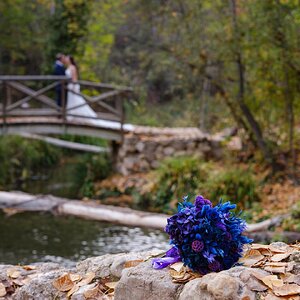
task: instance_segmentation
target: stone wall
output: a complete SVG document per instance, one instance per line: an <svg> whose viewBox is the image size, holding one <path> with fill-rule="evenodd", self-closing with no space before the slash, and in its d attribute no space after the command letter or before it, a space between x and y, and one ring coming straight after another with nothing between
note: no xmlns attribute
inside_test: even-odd
<svg viewBox="0 0 300 300"><path fill-rule="evenodd" d="M220 136L213 136L203 133L197 128L166 128L144 127L135 127L134 131L126 134L122 145L119 150L117 164L117 169L121 174L126 175L139 172L145 172L157 168L162 160L168 157L185 156L193 155L205 158L220 158L222 154L221 140Z"/></svg>

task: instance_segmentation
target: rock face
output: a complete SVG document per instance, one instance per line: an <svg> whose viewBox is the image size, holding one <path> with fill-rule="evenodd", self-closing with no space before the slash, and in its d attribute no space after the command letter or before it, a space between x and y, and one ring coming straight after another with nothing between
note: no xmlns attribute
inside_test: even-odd
<svg viewBox="0 0 300 300"><path fill-rule="evenodd" d="M66 269L57 264L41 263L30 266L14 266L4 265L0 266L0 299L31 300L65 299L80 300L92 299L139 300L241 300L270 299L291 299L286 297L281 298L272 295L272 287L264 278L274 279L274 274L258 267L253 268L241 266L217 273L211 273L199 278L194 279L184 284L180 283L174 283L169 269L157 270L152 269L150 260L144 260L150 255L159 254L148 252L107 255L90 258L80 262L72 269ZM270 263L277 265L290 264L288 276L281 278L288 278L285 284L292 288L293 299L299 299L298 293L300 289L299 260L299 246L293 247L293 254L289 253L284 262ZM103 280L115 282L114 295L100 295L96 293ZM67 275L73 276L71 283L65 280L61 283L63 287L59 290L53 282ZM282 251L287 245L283 243L274 243L270 245L274 251ZM286 294L288 289L274 289L274 292ZM87 273L93 276L83 284L79 284L81 280L86 280ZM283 254L275 254L276 261ZM281 279L277 278L275 282L277 286ZM249 261L257 259L257 255ZM76 289L70 287L77 284ZM65 287L70 284L69 288Z"/></svg>
<svg viewBox="0 0 300 300"><path fill-rule="evenodd" d="M123 143L118 155L117 168L120 173L124 175L140 172L146 172L159 166L161 160L168 157L188 155L194 155L207 158L220 158L222 154L221 137L205 134L197 128L165 128L143 127L135 127L135 130L125 135Z"/></svg>

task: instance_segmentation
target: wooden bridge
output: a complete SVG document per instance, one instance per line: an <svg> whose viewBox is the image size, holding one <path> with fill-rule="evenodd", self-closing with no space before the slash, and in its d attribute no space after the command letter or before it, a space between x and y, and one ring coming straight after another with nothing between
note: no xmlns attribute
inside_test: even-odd
<svg viewBox="0 0 300 300"><path fill-rule="evenodd" d="M128 87L116 86L108 84L85 81L77 81L81 88L80 92L71 91L75 94L84 98L85 102L83 104L75 106L66 105L68 100L67 98L69 78L62 76L0 76L0 134L20 134L24 133L31 134L67 134L100 137L106 139L118 142L122 141L124 131L131 130L132 125L124 124L125 115L124 108L124 101L132 89ZM72 110L88 105L96 112L97 117L92 117L78 114L74 115ZM61 85L61 106L57 105L55 98L56 96L55 88Z"/></svg>

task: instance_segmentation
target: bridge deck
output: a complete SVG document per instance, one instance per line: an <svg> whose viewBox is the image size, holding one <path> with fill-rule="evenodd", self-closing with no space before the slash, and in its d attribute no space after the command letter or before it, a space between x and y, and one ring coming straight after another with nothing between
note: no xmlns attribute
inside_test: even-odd
<svg viewBox="0 0 300 300"><path fill-rule="evenodd" d="M0 134L19 134L23 132L38 134L67 134L89 136L99 137L120 142L122 138L123 131L127 132L133 130L133 125L129 124L122 124L119 122L97 119L97 124L93 124L90 119L83 119L79 117L64 121L60 118L56 117L34 117L8 117L5 121L5 125L3 123L3 119L0 119L0 124L5 126L0 126Z"/></svg>

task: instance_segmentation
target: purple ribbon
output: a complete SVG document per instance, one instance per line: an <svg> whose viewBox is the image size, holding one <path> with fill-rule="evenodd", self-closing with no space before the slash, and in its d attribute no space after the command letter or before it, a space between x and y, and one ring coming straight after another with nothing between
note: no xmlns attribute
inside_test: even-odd
<svg viewBox="0 0 300 300"><path fill-rule="evenodd" d="M177 249L175 248L177 247L173 247L167 251L165 257L161 258L156 258L152 259L152 265L154 269L161 269L166 267L174 263L181 261L181 259Z"/></svg>

